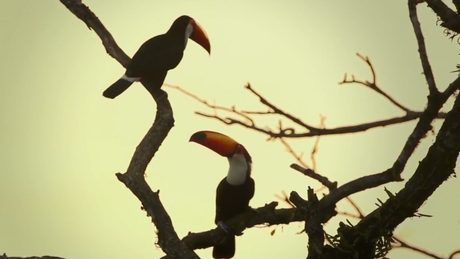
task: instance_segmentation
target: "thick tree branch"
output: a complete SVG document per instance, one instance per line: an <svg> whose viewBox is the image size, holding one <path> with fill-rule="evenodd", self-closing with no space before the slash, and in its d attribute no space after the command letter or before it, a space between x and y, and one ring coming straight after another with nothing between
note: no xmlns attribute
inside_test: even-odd
<svg viewBox="0 0 460 259"><path fill-rule="evenodd" d="M448 114L436 138L436 142L431 146L426 156L420 163L414 174L409 180L401 191L393 198L388 199L382 206L375 210L367 216L356 225L357 230L362 233L366 233L366 238L371 240L379 237L379 234L386 231L392 231L407 218L414 216L419 208L433 193L439 186L453 174L456 163L460 150L460 99L458 96L452 109Z"/></svg>
<svg viewBox="0 0 460 259"><path fill-rule="evenodd" d="M394 173L393 169L389 169L384 172L372 175L367 175L349 182L341 186L336 189L331 191L330 193L320 200L320 205L323 210L335 206L337 202L355 193L363 191L367 189L374 188L387 183L392 182L398 181L402 181L399 175Z"/></svg>
<svg viewBox="0 0 460 259"><path fill-rule="evenodd" d="M296 164L292 164L291 167L307 176L319 181L331 191L337 188L337 181L331 182L330 180L311 169L310 170L304 161L303 162L302 156L297 153L284 139L280 139L286 147L288 152L296 159L298 163L307 168L304 168ZM396 236L393 236L393 239L398 242L392 248L402 248L411 250L425 255L432 258L437 259L442 259L443 257L438 256L428 251L413 245L411 245L404 241L400 238ZM355 209L357 214L353 214L349 212L345 211L346 212L340 211L336 214L361 220L366 216L361 210L360 208L353 200L353 199L349 196L345 198L351 205ZM289 199L284 193L284 197L279 196L279 198L295 208L295 205L291 203Z"/></svg>
<svg viewBox="0 0 460 259"><path fill-rule="evenodd" d="M366 233L357 237L352 236L350 241L356 244L356 251L365 251L371 246L375 246L375 240L391 234L396 227L408 217L413 216L416 211L431 195L434 191L454 170L456 160L460 151L460 135L455 136L454 133L460 132L460 99L457 97L453 110L449 112L441 130L444 135L440 132L437 137L437 142L430 148L430 152L420 164L416 172L399 194L401 198L390 196L386 203L386 207L381 207L362 219L355 228L354 233ZM413 151L421 139L430 129L432 120L450 95L450 91L454 91L452 85L456 85L457 90L460 79L456 79L444 93L430 94L428 106L407 142L393 167L380 174L366 176L348 183L332 191L319 201L320 208L324 210L334 207L337 202L353 193L367 188L371 188L390 181L401 181L400 175ZM419 178L412 188L420 188L403 196L404 190L408 189L408 184L416 179L417 173ZM431 152L434 148L439 152L430 157ZM443 146L451 142L449 151ZM443 141L449 135L450 142ZM439 141L443 147L435 147ZM343 231L347 231L351 228L343 228ZM443 173L433 171L444 171ZM406 199L401 202L402 198Z"/></svg>
<svg viewBox="0 0 460 259"><path fill-rule="evenodd" d="M151 218L158 230L158 243L164 252L174 258L199 258L197 255L180 241L173 227L172 221L161 202L159 196L159 191L153 192L145 180L144 175L147 167L174 124L173 112L165 91L152 91L151 82L145 80L140 83L142 83L152 96L157 104L157 111L154 123L136 149L129 165L126 173L116 173L117 178L141 201L143 208ZM125 67L129 63L130 59L121 49L116 43L114 39L101 22L91 10L79 0L60 0L66 7L89 27L93 29L101 39L108 53L118 61Z"/></svg>
<svg viewBox="0 0 460 259"><path fill-rule="evenodd" d="M447 6L442 0L425 0L425 1L432 10L440 17L442 21L441 26L458 33L460 33L460 20L458 14Z"/></svg>
<svg viewBox="0 0 460 259"><path fill-rule="evenodd" d="M288 224L292 222L299 222L304 221L306 212L295 208L283 209L275 209L278 204L277 202L271 202L271 203L256 209L257 213L250 211L239 215L224 223L230 229L237 229L243 232L246 228L250 228L259 225L271 226L272 225ZM214 246L223 242L227 235L221 228L218 227L211 230L198 233L190 233L182 239L182 242L192 249L202 249ZM170 258L169 256L164 256L163 259Z"/></svg>
<svg viewBox="0 0 460 259"><path fill-rule="evenodd" d="M324 235L324 231L322 223L323 214L320 210L318 203L319 202L314 190L309 187L307 191L308 200L300 202L294 203L295 199L293 198L297 196L297 200L301 199L299 195L295 192L291 192L291 201L300 209L304 209L307 213L305 220L304 227L305 231L308 236L308 254L307 259L315 259L320 257L324 248L325 239ZM337 214L335 213L330 215L333 216Z"/></svg>
<svg viewBox="0 0 460 259"><path fill-rule="evenodd" d="M406 142L398 158L393 165L393 169L396 169L396 173L401 173L404 169L407 162L418 145L421 139L425 137L428 131L430 131L432 128L431 124L434 119L439 117L439 111L447 100L454 92L460 88L460 78L458 78L453 82L449 86L444 92L435 94L430 94L428 98L428 103L427 107L420 118L416 126Z"/></svg>
<svg viewBox="0 0 460 259"><path fill-rule="evenodd" d="M286 224L297 221L311 220L318 223L318 224L306 225L306 232L313 236L312 243L312 247L320 248L317 243L319 239L316 232L319 224L327 222L331 217L337 214L334 209L336 203L352 194L366 189L375 187L393 181L400 181L401 177L390 169L382 173L374 175L365 176L350 182L336 189L331 188L331 192L318 202L309 203L308 201L303 201L295 192L291 193L290 201L297 207L290 209L273 210L277 203L272 203L264 207L257 209L260 214L248 213L242 214L230 220L226 225L232 228L244 229L259 224ZM226 234L218 228L198 234L190 234L182 240L189 247L194 249L210 247L220 243L225 239ZM329 180L321 178L321 181L326 181L329 186ZM314 201L316 196L308 196ZM298 168L294 166L297 169L302 170L302 167Z"/></svg>
<svg viewBox="0 0 460 259"><path fill-rule="evenodd" d="M102 43L105 48L107 53L112 57L118 61L122 66L126 68L130 61L129 57L118 45L110 33L101 22L97 16L80 0L59 0L64 5L77 17L81 20L87 25L89 29L93 29L102 41Z"/></svg>

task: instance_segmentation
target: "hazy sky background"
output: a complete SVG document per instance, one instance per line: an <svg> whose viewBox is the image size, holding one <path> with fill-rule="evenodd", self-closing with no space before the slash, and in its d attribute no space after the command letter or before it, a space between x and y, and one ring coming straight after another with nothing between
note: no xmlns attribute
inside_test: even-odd
<svg viewBox="0 0 460 259"><path fill-rule="evenodd" d="M100 39L58 1L22 1L2 0L0 4L0 83L1 87L0 186L0 253L23 256L53 255L76 259L117 258L159 258L163 253L153 245L156 239L154 227L141 209L138 199L116 179L115 173L126 170L135 148L152 123L156 109L153 101L141 84L136 84L115 100L104 99L101 92L123 74L123 68L105 52ZM193 16L207 31L212 45L211 57L195 43L188 44L182 63L168 75L166 82L180 86L204 98L222 105L236 105L241 108L266 110L243 86L247 82L270 100L314 125L319 124L319 114L325 115L328 128L404 115L401 111L370 90L358 85L338 86L345 72L352 73L363 79L371 79L368 67L356 57L356 51L369 56L376 66L380 87L412 109L422 110L426 103L427 90L405 1L320 1L296 0L288 1L191 1L119 0L107 1L85 0L121 46L130 57L145 40L167 30L175 18L183 14ZM188 141L190 135L199 130L215 130L231 136L246 146L253 158L256 193L250 205L258 207L275 200L274 194L294 190L305 196L308 185L319 189L320 184L288 168L294 160L278 142L266 142L266 137L236 126L229 127L219 122L194 115L194 110L209 111L199 103L172 89L167 89L177 122L147 170L147 181L154 190L161 189L161 198L180 236L213 228L215 188L228 169L227 160L200 146ZM415 122L402 125L376 129L364 133L322 138L317 157L318 171L341 184L358 177L388 169L397 157ZM409 219L397 229L396 234L408 241L443 256L459 248L460 218L457 208L446 203L458 194L459 181L455 178L444 183L419 211L435 217ZM270 236L271 228L246 229L244 236L237 238L237 258L306 258L306 235L296 235L303 225L296 223L282 229L278 226L276 236ZM436 25L436 16L422 4L419 13L431 63L439 87L443 89L457 76L451 73L458 61L458 44L447 39ZM367 214L376 207L377 198L387 198L382 187L352 196ZM425 139L409 162L402 176L408 180L434 140L431 135ZM290 141L300 151L310 152L314 139ZM393 258L425 258L405 250L396 250L389 255ZM342 217L337 217L325 226L328 232L334 234ZM405 182L385 185L390 190L397 193ZM196 251L203 258L211 258L210 249ZM345 201L339 203L339 211L350 209ZM276 126L277 119L266 119L261 122Z"/></svg>

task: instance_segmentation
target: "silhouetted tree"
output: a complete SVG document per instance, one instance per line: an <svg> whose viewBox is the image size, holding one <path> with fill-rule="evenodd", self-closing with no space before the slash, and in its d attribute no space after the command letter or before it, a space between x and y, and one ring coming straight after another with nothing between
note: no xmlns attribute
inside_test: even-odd
<svg viewBox="0 0 460 259"><path fill-rule="evenodd" d="M460 86L460 78L455 79L444 91L438 91L427 55L422 31L417 15L417 5L425 2L437 15L440 23L449 37L454 38L460 33L460 16L440 0L408 0L408 11L417 41L422 67L429 91L426 108L419 111L411 110L393 98L378 85L374 68L368 57L357 54L370 68L373 78L369 81L345 75L342 84L359 84L374 90L404 112L404 116L364 123L357 125L327 128L322 119L319 127L305 122L300 118L285 111L264 97L248 83L245 88L258 98L261 103L269 109L262 111L246 111L233 107L224 107L211 104L205 100L176 86L168 86L181 91L212 109L226 111L232 115L224 117L219 115L196 112L200 115L218 120L229 125L235 124L261 133L282 143L297 161L292 168L318 181L328 188L328 194L319 199L312 188L308 188L307 199L302 199L295 190L283 198L290 204L291 208L277 209L278 202L272 202L258 209L259 214L249 212L237 216L225 223L232 229L250 228L262 224L267 226L297 222L305 222L304 230L308 237L308 258L383 258L394 247L406 248L426 255L432 258L445 258L408 244L401 238L393 235L394 231L405 219L416 216L426 216L416 212L420 207L444 181L455 174L454 170L460 150L460 98L455 94ZM387 170L359 178L339 186L336 182L317 173L314 158L317 142L312 152L313 166L308 166L299 153L293 149L287 140L293 138L305 138L329 135L362 132L372 128L402 123L417 119L417 123L396 160ZM152 191L144 178L146 168L174 124L173 112L168 98L161 94L151 93L157 105L157 113L153 124L136 149L126 173L116 173L119 180L140 200L143 208L151 218L158 231L158 244L166 255L162 258L199 258L193 250L211 247L222 242L226 237L226 233L218 228L199 233L191 233L180 239L173 228L171 219L162 204L158 192ZM422 139L432 128L431 123L436 119L444 119L443 124L428 152L404 187L396 195L386 190L388 197L378 208L366 215L362 213L359 207L349 196L356 193L388 183L402 181L401 174L407 162ZM100 37L107 53L119 62L122 66L126 67L130 59L117 44L112 36L92 11L79 0L60 0L70 11L80 19ZM336 235L329 235L324 232L322 225L338 214L336 204L343 199L347 199L356 210L356 214L342 213L360 220L357 224L340 223ZM266 114L277 115L296 124L296 128L284 127L281 122L275 129L255 123L254 117ZM456 99L450 112L440 112L441 108L451 96ZM455 7L460 9L460 0L453 0ZM460 250L451 253L447 258L452 258L456 254L460 254ZM142 84L148 89L149 82L143 80ZM59 257L41 257L51 259Z"/></svg>

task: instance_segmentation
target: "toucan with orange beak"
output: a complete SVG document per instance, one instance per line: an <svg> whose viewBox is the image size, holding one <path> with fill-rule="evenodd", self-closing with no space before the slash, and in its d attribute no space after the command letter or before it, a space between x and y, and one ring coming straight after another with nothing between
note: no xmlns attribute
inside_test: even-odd
<svg viewBox="0 0 460 259"><path fill-rule="evenodd" d="M181 61L189 38L204 48L210 55L211 51L210 43L207 34L199 24L191 17L184 15L175 20L168 31L164 34L159 35L152 38L143 43L131 60L123 76L110 86L103 92L103 96L112 99L118 96L131 86L134 82L139 81L144 79L149 81L153 85L153 89L149 89L149 91L159 90L163 84L168 71L175 68Z"/></svg>
<svg viewBox="0 0 460 259"><path fill-rule="evenodd" d="M229 163L229 169L227 175L219 184L216 191L216 208L215 223L228 233L227 227L224 224L224 222L239 214L251 209L248 204L253 197L255 190L255 182L251 177L252 159L245 147L233 139L223 134L211 131L200 131L195 133L191 136L190 141L195 142L208 148L220 155L227 158ZM235 252L235 235L230 235L224 243L214 246L212 254L214 259L233 258Z"/></svg>

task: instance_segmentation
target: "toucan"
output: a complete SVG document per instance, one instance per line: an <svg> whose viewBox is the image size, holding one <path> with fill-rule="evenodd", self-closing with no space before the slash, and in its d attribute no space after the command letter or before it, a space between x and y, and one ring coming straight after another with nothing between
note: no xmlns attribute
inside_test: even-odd
<svg viewBox="0 0 460 259"><path fill-rule="evenodd" d="M210 55L211 51L210 43L207 34L197 22L189 16L183 15L176 19L166 33L154 37L144 42L132 58L123 76L110 86L103 92L103 96L112 99L124 92L133 83L144 79L149 81L153 87L152 91L159 90L163 84L168 71L175 68L179 64L181 60L189 38L204 48Z"/></svg>
<svg viewBox="0 0 460 259"><path fill-rule="evenodd" d="M228 233L227 227L225 226L224 222L239 214L248 210L252 210L249 206L249 201L253 198L255 190L255 182L251 177L252 159L245 147L230 137L220 133L211 131L200 131L193 134L190 139L191 142L195 142L208 148L220 155L227 158L229 163L229 169L226 177L220 181L217 188L215 204L216 206L215 223ZM235 253L235 235L231 234L223 243L213 247L212 255L214 259L232 258Z"/></svg>

